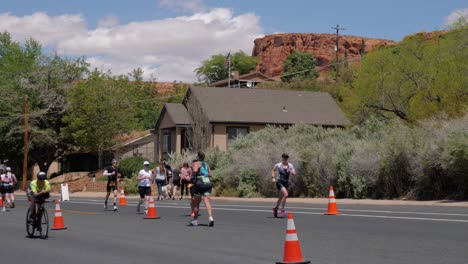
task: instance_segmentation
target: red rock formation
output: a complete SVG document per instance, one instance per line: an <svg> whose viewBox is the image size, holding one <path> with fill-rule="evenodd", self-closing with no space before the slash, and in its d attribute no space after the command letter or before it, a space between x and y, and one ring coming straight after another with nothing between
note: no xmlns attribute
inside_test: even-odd
<svg viewBox="0 0 468 264"><path fill-rule="evenodd" d="M312 33L308 34L298 33L286 33L282 34L275 34L256 39L252 55L260 58L256 70L270 77L276 77L282 74L283 63L287 56L294 50L312 53L317 62L317 67L329 65L335 57L335 53L334 49L336 38L335 34L318 34ZM389 40L367 38L352 36L348 36L344 35L339 37L339 58L344 58L345 51L348 51L348 60L358 60L360 55L359 53L362 43L362 39L364 39L366 52L370 51L380 46L393 45L397 43Z"/></svg>

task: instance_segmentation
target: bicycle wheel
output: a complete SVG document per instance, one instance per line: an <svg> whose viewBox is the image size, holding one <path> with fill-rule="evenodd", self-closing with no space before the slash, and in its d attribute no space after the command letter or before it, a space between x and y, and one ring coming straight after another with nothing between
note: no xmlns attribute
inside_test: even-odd
<svg viewBox="0 0 468 264"><path fill-rule="evenodd" d="M45 208L43 208L39 217L40 217L39 221L40 227L39 232L40 230L40 235L42 239L46 239L48 237L49 225L48 214Z"/></svg>
<svg viewBox="0 0 468 264"><path fill-rule="evenodd" d="M29 237L32 237L34 234L35 230L34 221L31 221L30 218L31 211L30 213L30 208L28 208L26 218L26 230Z"/></svg>

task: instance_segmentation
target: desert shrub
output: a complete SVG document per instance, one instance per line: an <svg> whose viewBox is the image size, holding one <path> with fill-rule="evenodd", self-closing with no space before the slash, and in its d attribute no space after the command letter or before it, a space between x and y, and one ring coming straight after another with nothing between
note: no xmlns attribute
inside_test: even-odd
<svg viewBox="0 0 468 264"><path fill-rule="evenodd" d="M124 178L125 186L125 192L128 194L138 194L138 187L137 174L135 173L128 178Z"/></svg>
<svg viewBox="0 0 468 264"><path fill-rule="evenodd" d="M252 197L256 196L273 197L278 193L275 186L271 181L271 171L274 165L281 161L281 153L286 152L290 155L290 162L295 165L298 175L290 178L290 195L298 197L327 197L329 184L334 185L337 197L360 198L384 198L437 199L449 198L456 199L468 199L468 191L468 115L462 118L449 120L441 118L429 120L415 124L409 124L398 121L385 122L373 119L368 120L360 125L347 129L327 128L305 125L296 125L286 129L282 127L269 127L236 140L229 147L228 151L211 150L207 152L207 158L214 168L214 177L217 189L221 195Z"/></svg>

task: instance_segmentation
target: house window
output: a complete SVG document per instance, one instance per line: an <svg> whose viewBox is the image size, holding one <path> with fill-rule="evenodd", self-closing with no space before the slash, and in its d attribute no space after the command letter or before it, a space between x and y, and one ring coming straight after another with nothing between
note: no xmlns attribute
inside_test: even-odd
<svg viewBox="0 0 468 264"><path fill-rule="evenodd" d="M170 131L164 131L163 138L163 143L162 147L163 155L171 152L171 135Z"/></svg>
<svg viewBox="0 0 468 264"><path fill-rule="evenodd" d="M249 133L249 127L227 127L227 144L229 145L236 139L246 135Z"/></svg>

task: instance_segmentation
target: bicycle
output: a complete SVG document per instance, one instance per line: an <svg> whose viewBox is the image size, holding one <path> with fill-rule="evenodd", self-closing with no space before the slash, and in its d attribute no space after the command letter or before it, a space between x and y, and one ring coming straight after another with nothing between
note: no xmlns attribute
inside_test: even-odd
<svg viewBox="0 0 468 264"><path fill-rule="evenodd" d="M39 231L40 238L45 239L48 237L49 227L49 223L48 214L46 209L43 204L47 201L41 200L40 201L36 201L36 207L37 205L35 218L32 221L30 217L31 215L31 210L29 207L28 209L26 217L26 230L29 237L33 237L36 230Z"/></svg>

